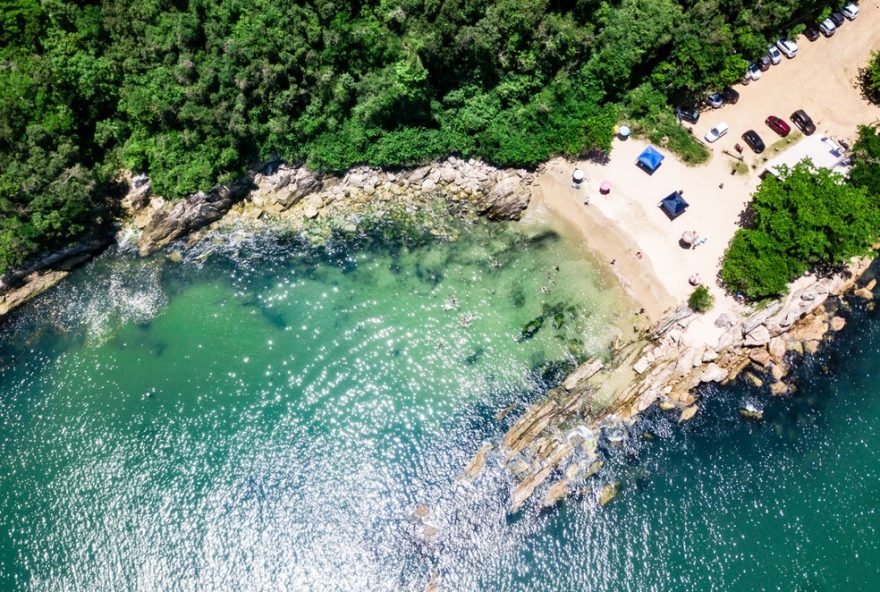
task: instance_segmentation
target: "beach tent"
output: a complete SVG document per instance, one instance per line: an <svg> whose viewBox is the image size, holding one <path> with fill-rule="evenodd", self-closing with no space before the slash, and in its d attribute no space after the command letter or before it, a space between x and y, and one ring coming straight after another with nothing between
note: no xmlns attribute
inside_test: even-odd
<svg viewBox="0 0 880 592"><path fill-rule="evenodd" d="M648 146L640 155L638 158L637 164L647 171L649 174L654 172L658 168L665 157L652 146Z"/></svg>
<svg viewBox="0 0 880 592"><path fill-rule="evenodd" d="M689 205L683 198L680 193L676 191L665 198L660 202L660 206L669 217L670 219L674 219L683 213Z"/></svg>

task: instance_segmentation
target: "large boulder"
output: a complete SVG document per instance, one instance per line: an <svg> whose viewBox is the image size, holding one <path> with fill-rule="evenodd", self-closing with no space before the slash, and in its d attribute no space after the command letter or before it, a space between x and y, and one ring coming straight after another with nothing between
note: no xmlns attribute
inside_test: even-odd
<svg viewBox="0 0 880 592"><path fill-rule="evenodd" d="M529 203L531 195L529 187L517 176L501 178L482 199L478 207L478 212L491 220L518 220Z"/></svg>
<svg viewBox="0 0 880 592"><path fill-rule="evenodd" d="M140 255L145 256L169 244L174 241L219 219L252 188L252 183L249 178L225 187L221 187L207 194L200 192L186 199L166 203L154 213L144 228L139 243Z"/></svg>

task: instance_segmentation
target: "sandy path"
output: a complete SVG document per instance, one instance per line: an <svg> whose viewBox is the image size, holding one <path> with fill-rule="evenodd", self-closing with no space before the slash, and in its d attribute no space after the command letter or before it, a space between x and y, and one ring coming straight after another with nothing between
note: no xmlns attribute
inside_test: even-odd
<svg viewBox="0 0 880 592"><path fill-rule="evenodd" d="M785 118L796 109L803 108L815 119L819 133L829 133L843 139L853 139L857 126L880 119L880 109L863 101L857 86L858 69L865 65L872 50L880 49L880 6L863 2L858 20L846 23L834 37L810 43L803 36L798 41L801 55L771 68L760 80L740 88L740 103L704 113L694 131L701 136L715 123L725 120L731 128L729 135L710 147L714 155L707 164L691 168L661 148L667 159L652 176L635 166L636 158L648 144L640 140L614 141L610 161L604 164L586 161L572 162L558 158L546 164L536 179L530 211L539 214L544 207L576 225L589 249L617 276L624 288L654 321L689 296L693 289L687 279L698 272L717 300L710 314L698 318L688 329L685 339L694 344L714 344L723 331L713 325L720 314L744 310L742 306L724 292L716 281L721 259L730 239L738 227L739 217L758 185L765 157L753 155L747 148L746 163L751 167L747 174L733 174L734 161L721 151L732 150L746 129L756 129L769 146L779 138L762 122L771 113ZM671 221L658 207L659 201L674 190L681 190L690 206L686 213ZM708 240L696 249L682 249L678 241L685 230L692 230ZM571 173L576 166L586 171L589 181L579 189L571 187ZM610 195L600 195L597 187L605 179L614 185Z"/></svg>

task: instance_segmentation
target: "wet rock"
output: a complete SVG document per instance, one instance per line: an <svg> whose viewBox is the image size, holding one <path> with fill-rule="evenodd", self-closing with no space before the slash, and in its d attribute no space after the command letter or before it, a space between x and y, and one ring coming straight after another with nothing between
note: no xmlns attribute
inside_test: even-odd
<svg viewBox="0 0 880 592"><path fill-rule="evenodd" d="M853 291L856 296L865 300L873 300L874 296L872 290L865 288L860 288Z"/></svg>
<svg viewBox="0 0 880 592"><path fill-rule="evenodd" d="M0 296L0 316L6 315L9 311L21 305L47 290L59 282L68 275L68 271L52 270L40 272L35 272L25 277L20 285L8 291Z"/></svg>
<svg viewBox="0 0 880 592"><path fill-rule="evenodd" d="M665 400L661 400L658 406L662 411L670 411L676 408L675 403L668 399L663 399Z"/></svg>
<svg viewBox="0 0 880 592"><path fill-rule="evenodd" d="M842 330L846 324L846 320L842 317L838 316L834 316L830 322L830 326L831 330L836 332Z"/></svg>
<svg viewBox="0 0 880 592"><path fill-rule="evenodd" d="M552 485L545 496L541 504L544 509L552 506L568 495L570 491L568 481L563 478Z"/></svg>
<svg viewBox="0 0 880 592"><path fill-rule="evenodd" d="M601 506L605 506L615 498L619 491L619 483L617 482L607 484L600 489L598 493L598 501Z"/></svg>
<svg viewBox="0 0 880 592"><path fill-rule="evenodd" d="M750 372L748 372L744 375L747 382L753 386L757 388L761 388L763 386L763 382L758 376Z"/></svg>
<svg viewBox="0 0 880 592"><path fill-rule="evenodd" d="M770 389L771 394L777 396L784 395L788 393L789 389L787 385L780 381L778 381L771 384Z"/></svg>
<svg viewBox="0 0 880 592"><path fill-rule="evenodd" d="M584 382L602 370L604 365L602 361L598 359L593 359L581 365L564 380L563 387L568 391L574 390L579 384Z"/></svg>
<svg viewBox="0 0 880 592"><path fill-rule="evenodd" d="M756 348L749 352L749 358L754 362L760 366L764 367L768 366L771 360L771 356L770 352L766 349L760 348L761 349Z"/></svg>
<svg viewBox="0 0 880 592"><path fill-rule="evenodd" d="M481 448L467 466L464 471L461 477L462 480L471 480L481 473L485 465L485 457L492 448L492 444L487 442L483 444Z"/></svg>
<svg viewBox="0 0 880 592"><path fill-rule="evenodd" d="M440 533L439 529L435 526L428 524L422 528L421 535L424 540L428 542L435 542Z"/></svg>
<svg viewBox="0 0 880 592"><path fill-rule="evenodd" d="M510 512L515 514L531 496L537 486L541 484L554 469L558 465L561 460L568 457L572 451L572 446L569 442L565 442L564 444L555 449L551 456L547 459L542 468L535 472L529 475L515 487L512 496Z"/></svg>
<svg viewBox="0 0 880 592"><path fill-rule="evenodd" d="M753 420L761 420L763 417L763 411L751 404L747 404L742 407L739 410L740 415L746 419Z"/></svg>
<svg viewBox="0 0 880 592"><path fill-rule="evenodd" d="M175 263L179 263L182 261L183 257L180 251L175 250L175 251L170 252L167 256L168 261Z"/></svg>
<svg viewBox="0 0 880 592"><path fill-rule="evenodd" d="M877 278L873 278L865 285L865 289L870 290L868 291L873 291L877 284Z"/></svg>
<svg viewBox="0 0 880 592"><path fill-rule="evenodd" d="M823 317L819 316L808 316L793 329L789 332L789 339L796 339L807 342L810 341L817 341L822 339L828 330L828 326Z"/></svg>
<svg viewBox="0 0 880 592"><path fill-rule="evenodd" d="M420 504L414 509L410 517L414 520L420 521L424 519L428 516L430 512L429 508L426 505Z"/></svg>
<svg viewBox="0 0 880 592"><path fill-rule="evenodd" d="M679 422L685 422L691 420L695 416L699 409L699 405L692 405L684 409L681 414L679 418Z"/></svg>
<svg viewBox="0 0 880 592"><path fill-rule="evenodd" d="M807 353L812 354L816 354L820 348L821 342L817 340L809 340L804 343L804 348Z"/></svg>

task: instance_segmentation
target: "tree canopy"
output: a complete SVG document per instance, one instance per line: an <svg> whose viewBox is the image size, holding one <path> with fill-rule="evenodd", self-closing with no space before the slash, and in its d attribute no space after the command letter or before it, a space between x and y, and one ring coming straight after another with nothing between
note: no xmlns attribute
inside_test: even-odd
<svg viewBox="0 0 880 592"><path fill-rule="evenodd" d="M744 74L746 61L766 51L766 42L811 20L833 3L825 0L611 0L388 0L271 2L267 0L151 0L143 3L118 0L0 0L0 271L16 264L33 251L66 243L108 218L108 184L121 168L150 174L157 192L173 199L228 181L272 154L319 169L340 170L358 163L393 166L419 163L451 152L504 165L534 165L556 154L574 155L608 148L620 112L643 114L643 131L670 137L670 149L695 151L692 160L706 157L672 120L667 103L736 81Z"/></svg>
<svg viewBox="0 0 880 592"><path fill-rule="evenodd" d="M760 299L785 293L789 281L816 267L837 265L856 255L867 252L880 233L880 196L870 193L866 187L846 182L843 177L826 169L815 168L808 160L782 172L779 177L767 176L754 196L751 206L754 213L754 227L737 231L726 252L721 274L728 288L751 299Z"/></svg>

